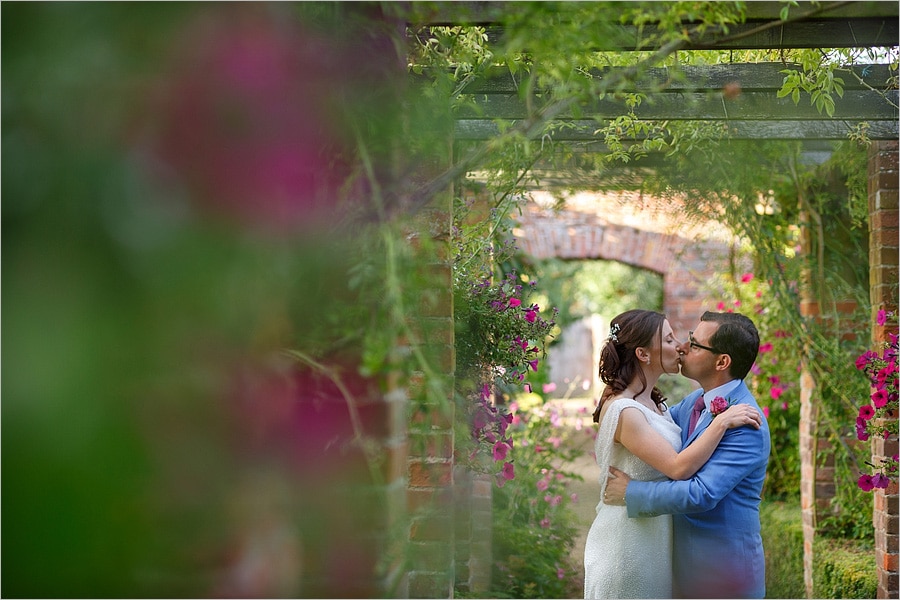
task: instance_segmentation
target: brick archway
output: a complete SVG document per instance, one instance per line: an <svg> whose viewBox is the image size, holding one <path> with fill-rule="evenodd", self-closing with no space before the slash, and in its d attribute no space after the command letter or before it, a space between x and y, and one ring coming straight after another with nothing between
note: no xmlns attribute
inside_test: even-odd
<svg viewBox="0 0 900 600"><path fill-rule="evenodd" d="M714 309L716 301L703 286L711 281L716 274L729 270L730 256L735 253L733 234L717 223L692 223L685 219L673 219L669 213L651 209L650 204L638 192L583 192L567 197L565 210L554 210L555 199L548 192L532 192L532 200L524 206L515 233L520 250L535 258L596 259L616 261L655 272L663 277L663 308L675 332L683 333L694 326L703 310Z"/></svg>

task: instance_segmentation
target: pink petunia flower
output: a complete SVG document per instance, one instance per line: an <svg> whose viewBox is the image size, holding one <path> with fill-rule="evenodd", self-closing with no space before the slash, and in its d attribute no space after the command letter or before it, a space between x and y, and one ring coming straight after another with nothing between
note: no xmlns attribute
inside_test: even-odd
<svg viewBox="0 0 900 600"><path fill-rule="evenodd" d="M884 326L887 320L887 312L882 309L878 311L876 318L876 322L878 326Z"/></svg>
<svg viewBox="0 0 900 600"><path fill-rule="evenodd" d="M784 392L784 388L777 386L773 386L770 391L770 395L773 400L778 400L783 393Z"/></svg>
<svg viewBox="0 0 900 600"><path fill-rule="evenodd" d="M764 416L768 419L770 414L770 408L767 406L762 407L762 408Z"/></svg>
<svg viewBox="0 0 900 600"><path fill-rule="evenodd" d="M509 445L503 441L499 441L494 444L493 449L493 458L496 463L505 459L510 449Z"/></svg>
<svg viewBox="0 0 900 600"><path fill-rule="evenodd" d="M859 418L867 421L873 418L875 412L873 407L867 404L860 407L859 412Z"/></svg>
<svg viewBox="0 0 900 600"><path fill-rule="evenodd" d="M864 491L871 491L874 487L873 479L871 475L863 474L858 480L857 484L860 489Z"/></svg>
<svg viewBox="0 0 900 600"><path fill-rule="evenodd" d="M521 305L521 300L517 298L510 298L509 303L509 308L513 308L517 307Z"/></svg>
<svg viewBox="0 0 900 600"><path fill-rule="evenodd" d="M753 278L754 277L753 273L746 273L741 276L741 281L742 283L746 283L750 282Z"/></svg>
<svg viewBox="0 0 900 600"><path fill-rule="evenodd" d="M773 350L773 344L770 342L768 342L761 345L760 345L759 349L759 353L765 353L769 352Z"/></svg>
<svg viewBox="0 0 900 600"><path fill-rule="evenodd" d="M884 407L888 401L888 392L884 389L879 389L871 395L872 404L876 409Z"/></svg>
<svg viewBox="0 0 900 600"><path fill-rule="evenodd" d="M505 462L502 468L502 476L507 480L512 480L515 476L513 463L509 462Z"/></svg>

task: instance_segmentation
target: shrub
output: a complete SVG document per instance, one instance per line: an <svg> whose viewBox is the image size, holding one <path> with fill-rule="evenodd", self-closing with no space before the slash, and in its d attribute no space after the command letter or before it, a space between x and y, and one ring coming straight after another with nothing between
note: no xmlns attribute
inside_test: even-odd
<svg viewBox="0 0 900 600"><path fill-rule="evenodd" d="M814 554L813 593L816 598L876 598L877 582L876 567L872 546L860 542L844 541L822 537L816 539L813 550Z"/></svg>
<svg viewBox="0 0 900 600"><path fill-rule="evenodd" d="M581 593L581 573L572 563L571 553L579 526L570 505L578 499L567 488L570 481L581 477L564 469L572 463L577 452L567 438L573 431L562 426L563 414L555 408L543 404L538 394L527 394L521 397L521 403L510 404L515 418L509 429L516 446L513 451L517 476L494 490L493 503L494 528L493 549L495 562L492 583L491 597L532 598L568 598ZM533 402L534 408L523 408L525 402Z"/></svg>
<svg viewBox="0 0 900 600"><path fill-rule="evenodd" d="M772 598L805 598L805 591L803 561L803 536L800 506L794 502L763 502L760 511L763 541L766 563L766 596Z"/></svg>

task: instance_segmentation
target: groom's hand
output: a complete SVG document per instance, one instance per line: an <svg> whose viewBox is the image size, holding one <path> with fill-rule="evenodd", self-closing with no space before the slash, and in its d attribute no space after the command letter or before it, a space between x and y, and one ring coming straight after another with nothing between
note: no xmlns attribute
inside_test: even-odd
<svg viewBox="0 0 900 600"><path fill-rule="evenodd" d="M630 478L626 473L614 467L610 466L603 500L605 504L625 506L625 497L626 491Z"/></svg>

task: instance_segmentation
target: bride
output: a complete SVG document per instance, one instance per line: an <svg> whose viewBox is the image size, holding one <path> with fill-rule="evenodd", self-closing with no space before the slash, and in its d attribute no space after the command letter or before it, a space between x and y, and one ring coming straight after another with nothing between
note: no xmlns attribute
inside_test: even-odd
<svg viewBox="0 0 900 600"><path fill-rule="evenodd" d="M599 374L606 387L593 416L600 425L595 445L602 499L609 466L615 466L638 480L688 479L709 459L727 429L750 424L758 428L761 419L755 409L746 405L732 406L715 418L710 426L683 452L681 430L668 413L664 398L655 386L661 374L678 374L680 367L679 343L664 315L648 310L630 310L612 319L609 336L601 352ZM672 515L628 519L625 506L607 505L601 501L586 541L584 598L672 598Z"/></svg>

